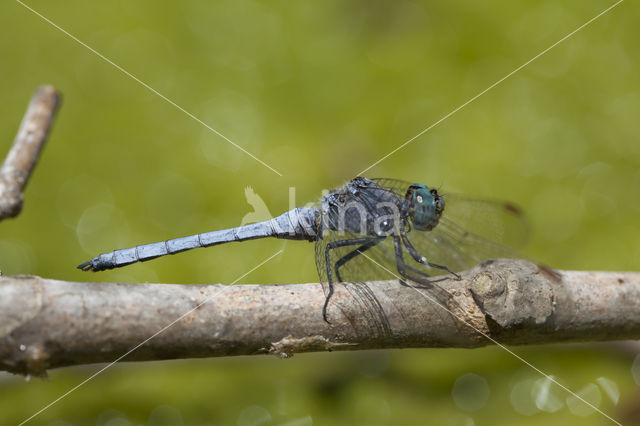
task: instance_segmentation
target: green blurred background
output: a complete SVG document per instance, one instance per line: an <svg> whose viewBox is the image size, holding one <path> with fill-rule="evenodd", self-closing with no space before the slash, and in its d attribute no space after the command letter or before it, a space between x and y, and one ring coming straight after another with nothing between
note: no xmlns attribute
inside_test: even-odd
<svg viewBox="0 0 640 426"><path fill-rule="evenodd" d="M3 66L0 82L0 159L9 148L32 92L38 84L52 84L65 95L49 142L26 190L26 201L20 217L0 223L0 266L5 274L31 274L72 281L199 283L230 283L281 248L284 253L243 279L242 283L296 283L317 281L312 244L267 240L199 250L101 274L81 273L74 266L103 251L237 225L250 209L243 190L250 185L275 215L289 208L289 187L295 187L297 205L317 200L322 191L346 181L609 6L613 1L371 1L288 2L282 1L115 1L103 2L31 0L29 5L283 174L278 176L19 4L10 0L0 4L0 56ZM561 269L639 270L640 144L638 139L640 7L628 0L372 169L366 175L421 181L450 191L510 200L524 207L534 231L526 254ZM30 425L160 425L461 424L609 424L605 417L584 406L498 347L470 350L406 350L298 355L285 361L267 356L115 365L38 416ZM635 347L600 344L516 347L515 352L628 425L640 419L640 363ZM54 370L47 381L0 374L0 424L12 424L23 420L89 376L98 366Z"/></svg>

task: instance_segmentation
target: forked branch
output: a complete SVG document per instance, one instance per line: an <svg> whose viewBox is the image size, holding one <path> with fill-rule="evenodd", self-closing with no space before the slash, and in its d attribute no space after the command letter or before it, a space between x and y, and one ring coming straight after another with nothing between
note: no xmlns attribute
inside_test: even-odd
<svg viewBox="0 0 640 426"><path fill-rule="evenodd" d="M273 285L235 285L122 284L65 282L30 276L0 277L0 369L22 374L43 375L48 368L114 361L135 347L123 360L135 361L240 355L271 354L286 357L298 352L384 348L431 347L478 347L493 343L487 337L508 345L632 339L640 339L640 273L558 271L557 275L526 261L501 260L482 264L463 274L462 280L448 280L438 283L452 295L443 298L444 292L403 286L396 281L339 284L329 306L329 325L321 318L325 294L321 284Z"/></svg>

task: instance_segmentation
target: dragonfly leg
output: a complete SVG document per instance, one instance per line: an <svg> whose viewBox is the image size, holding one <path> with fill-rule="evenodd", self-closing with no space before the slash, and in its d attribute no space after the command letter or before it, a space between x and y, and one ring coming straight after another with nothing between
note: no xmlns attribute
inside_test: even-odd
<svg viewBox="0 0 640 426"><path fill-rule="evenodd" d="M459 305L453 298L452 294L436 283L447 279L446 277L434 279L426 279L424 273L406 265L402 256L402 243L400 237L394 237L394 243L398 273L404 278L399 280L401 285L415 289L422 294L417 288L422 288L427 290L434 295L432 297L426 296L431 302L448 312L455 318L455 314L451 311L451 305L456 306L461 309ZM413 281L423 285L420 286L410 285L406 280ZM411 276L408 272L412 272L416 276Z"/></svg>
<svg viewBox="0 0 640 426"><path fill-rule="evenodd" d="M343 266L347 262L370 248L374 247L385 239L386 237L375 239L370 239L359 247L344 256L337 261L334 268L336 277L338 282L343 282L339 272L339 268Z"/></svg>
<svg viewBox="0 0 640 426"><path fill-rule="evenodd" d="M371 242L371 238L358 238L354 239L340 240L328 243L325 249L325 258L327 278L329 289L323 308L322 313L324 321L330 324L327 318L327 309L329 301L333 294L334 289L333 285L334 281L332 277L330 257L330 251L336 248L352 245L362 245Z"/></svg>
<svg viewBox="0 0 640 426"><path fill-rule="evenodd" d="M436 282L442 281L447 278L432 278L425 273L409 266L405 264L402 252L403 247L400 238L396 236L394 239L394 243L397 271L403 279L399 279L401 284L408 287L414 287L407 283L404 279L407 279L422 284L428 288L433 288L432 284Z"/></svg>
<svg viewBox="0 0 640 426"><path fill-rule="evenodd" d="M461 279L460 275L452 271L446 266L432 263L427 260L426 257L420 255L410 242L406 235L407 234L402 233L401 237L404 245L408 251L415 261L429 267L444 270L455 276L457 280Z"/></svg>

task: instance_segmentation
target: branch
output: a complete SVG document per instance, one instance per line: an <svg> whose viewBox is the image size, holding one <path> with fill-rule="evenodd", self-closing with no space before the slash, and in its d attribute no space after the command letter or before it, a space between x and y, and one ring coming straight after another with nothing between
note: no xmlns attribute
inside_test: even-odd
<svg viewBox="0 0 640 426"><path fill-rule="evenodd" d="M417 291L396 281L365 283L339 283L329 305L329 324L323 321L321 311L326 296L321 284L275 285L206 285L122 284L65 282L30 276L0 277L0 369L22 374L44 375L47 369L72 365L113 361L148 339L124 359L131 361L260 354L267 353L287 357L297 352L420 347L479 347L492 343L478 331L503 344L536 344L557 342L640 339L640 273L558 271L555 275L546 269L523 260L499 260L482 264L464 273L461 280L447 280L437 283L451 294L444 298L433 289ZM429 300L425 296L439 299L451 313ZM384 315L371 308L379 303Z"/></svg>
<svg viewBox="0 0 640 426"><path fill-rule="evenodd" d="M51 86L39 86L32 97L13 144L13 145L0 169L0 221L6 218L17 216L21 210L23 201L23 192L29 178L37 162L40 153L45 143L60 101L60 96L56 89Z"/></svg>

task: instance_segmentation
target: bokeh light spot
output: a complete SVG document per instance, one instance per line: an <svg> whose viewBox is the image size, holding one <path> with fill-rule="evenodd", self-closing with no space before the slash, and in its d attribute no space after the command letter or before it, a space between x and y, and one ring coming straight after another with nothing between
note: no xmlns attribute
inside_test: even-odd
<svg viewBox="0 0 640 426"><path fill-rule="evenodd" d="M604 377L600 377L595 380L600 386L615 405L617 405L619 401L620 393L617 384L612 380Z"/></svg>
<svg viewBox="0 0 640 426"><path fill-rule="evenodd" d="M562 400L555 394L552 380L553 376L549 376L549 377L536 380L531 390L531 394L537 408L540 410L551 413L558 411L564 404Z"/></svg>
<svg viewBox="0 0 640 426"><path fill-rule="evenodd" d="M580 416L586 416L591 414L596 411L594 407L598 408L601 402L602 398L599 388L594 383L590 383L575 393L581 398L594 406L590 406L572 394L566 398L566 402L569 409L573 414Z"/></svg>
<svg viewBox="0 0 640 426"><path fill-rule="evenodd" d="M255 426L262 425L268 423L272 421L272 417L269 411L261 406L255 405L251 405L251 406L244 408L240 413L237 420L237 426Z"/></svg>
<svg viewBox="0 0 640 426"><path fill-rule="evenodd" d="M459 377L454 384L452 391L452 396L455 402L458 407L467 411L475 411L485 406L490 396L490 389L488 383L483 377L473 373L469 373Z"/></svg>
<svg viewBox="0 0 640 426"><path fill-rule="evenodd" d="M513 387L510 396L510 402L515 411L522 415L531 416L539 411L533 398L532 397L532 392L535 381L530 379L517 382Z"/></svg>

